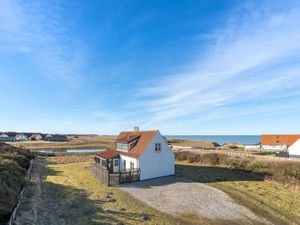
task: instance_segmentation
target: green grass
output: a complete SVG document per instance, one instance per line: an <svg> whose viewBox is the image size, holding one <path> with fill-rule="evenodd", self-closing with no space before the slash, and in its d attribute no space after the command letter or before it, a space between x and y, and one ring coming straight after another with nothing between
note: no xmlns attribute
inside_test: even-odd
<svg viewBox="0 0 300 225"><path fill-rule="evenodd" d="M254 174L240 170L213 166L202 166L198 164L185 162L176 162L176 173L183 177L196 181L202 182L219 189L226 193L238 203L252 210L255 214L272 222L275 224L300 224L300 195L299 191L288 190L281 185L271 182L265 181L263 176Z"/></svg>

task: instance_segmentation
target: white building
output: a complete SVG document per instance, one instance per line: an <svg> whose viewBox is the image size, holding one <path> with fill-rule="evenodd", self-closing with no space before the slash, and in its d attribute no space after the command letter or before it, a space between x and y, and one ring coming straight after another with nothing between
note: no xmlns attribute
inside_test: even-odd
<svg viewBox="0 0 300 225"><path fill-rule="evenodd" d="M0 134L0 141L5 142L14 141L14 137L8 136L9 135L2 133L4 134Z"/></svg>
<svg viewBox="0 0 300 225"><path fill-rule="evenodd" d="M261 145L257 144L259 145L253 145L255 144L250 145L252 144L246 144L248 145L244 145L244 150L256 150L261 149Z"/></svg>
<svg viewBox="0 0 300 225"><path fill-rule="evenodd" d="M32 140L42 140L43 138L41 134L32 134L29 139Z"/></svg>
<svg viewBox="0 0 300 225"><path fill-rule="evenodd" d="M28 140L28 137L24 134L17 134L15 137L15 141L24 141Z"/></svg>
<svg viewBox="0 0 300 225"><path fill-rule="evenodd" d="M121 171L133 170L140 169L140 180L142 180L160 177L174 175L175 171L175 165L174 163L175 159L174 154L163 137L158 130L152 131L141 131L137 128L133 131L121 132L109 149L103 152L96 154L95 159L96 162L104 167L111 173L118 173Z"/></svg>
<svg viewBox="0 0 300 225"><path fill-rule="evenodd" d="M299 158L298 157L300 158L300 139L299 139L295 142L294 143L294 144L290 146L288 150L289 154L289 157L295 157Z"/></svg>
<svg viewBox="0 0 300 225"><path fill-rule="evenodd" d="M268 151L286 151L288 150L288 146L286 145L261 145L261 148Z"/></svg>

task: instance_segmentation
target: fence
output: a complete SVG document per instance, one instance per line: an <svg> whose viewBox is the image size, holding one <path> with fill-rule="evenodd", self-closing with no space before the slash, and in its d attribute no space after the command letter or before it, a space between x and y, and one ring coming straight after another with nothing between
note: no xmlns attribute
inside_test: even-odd
<svg viewBox="0 0 300 225"><path fill-rule="evenodd" d="M124 183L128 183L138 181L140 180L140 169L131 169L133 170L128 170L120 172L119 175L120 178L119 179L120 184Z"/></svg>
<svg viewBox="0 0 300 225"><path fill-rule="evenodd" d="M124 183L129 183L137 181L141 180L140 179L140 170L138 169L134 169L122 171L119 173L109 173L109 171L105 168L101 167L101 166L96 164L95 166L91 168L91 170L96 178L106 185L109 186L117 186Z"/></svg>
<svg viewBox="0 0 300 225"><path fill-rule="evenodd" d="M109 174L108 170L104 168L97 164L95 164L91 169L95 177L103 183L107 185L107 186L111 186L109 184Z"/></svg>

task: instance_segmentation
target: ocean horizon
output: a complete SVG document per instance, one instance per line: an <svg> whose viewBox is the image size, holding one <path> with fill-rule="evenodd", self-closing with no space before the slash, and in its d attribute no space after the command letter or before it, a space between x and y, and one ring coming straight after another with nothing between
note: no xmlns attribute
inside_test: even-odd
<svg viewBox="0 0 300 225"><path fill-rule="evenodd" d="M215 142L221 145L227 143L231 143L233 142L241 144L256 144L260 143L260 135L166 135L164 136L170 139L177 139L195 141L208 141Z"/></svg>

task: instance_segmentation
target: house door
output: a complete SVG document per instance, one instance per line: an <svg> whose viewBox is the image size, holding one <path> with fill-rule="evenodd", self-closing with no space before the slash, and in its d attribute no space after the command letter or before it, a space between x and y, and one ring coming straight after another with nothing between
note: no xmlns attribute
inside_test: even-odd
<svg viewBox="0 0 300 225"><path fill-rule="evenodd" d="M119 171L119 159L114 159L113 162L113 173L118 173Z"/></svg>

